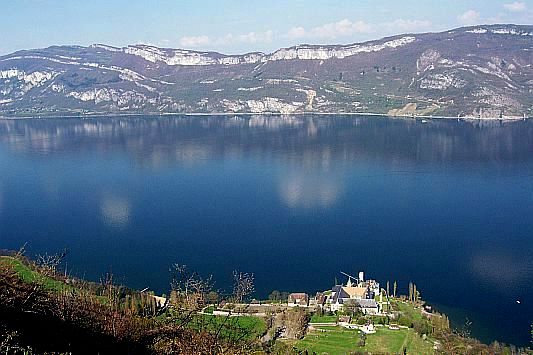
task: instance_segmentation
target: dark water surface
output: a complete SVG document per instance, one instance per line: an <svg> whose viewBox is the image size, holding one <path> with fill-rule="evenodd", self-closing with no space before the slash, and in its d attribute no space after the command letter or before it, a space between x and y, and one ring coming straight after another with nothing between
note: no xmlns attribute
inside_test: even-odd
<svg viewBox="0 0 533 355"><path fill-rule="evenodd" d="M529 324L533 322L533 122L499 123L478 123L433 121L428 123L378 118L319 117L255 117L239 118L203 117L162 117L73 120L36 120L0 121L0 248L17 249L27 241L31 255L69 248L68 267L73 273L96 281L108 270L128 285L137 288L150 287L162 293L169 289L169 266L177 260L205 274L212 273L221 288L230 288L232 269L255 272L257 297L265 297L272 289L311 292L331 287L340 270L354 273L361 270L382 282L398 280L400 292L407 293L407 283L414 280L424 297L447 310L456 324L463 324L466 316L472 321L474 334L486 341L496 339L526 346L529 340Z"/></svg>

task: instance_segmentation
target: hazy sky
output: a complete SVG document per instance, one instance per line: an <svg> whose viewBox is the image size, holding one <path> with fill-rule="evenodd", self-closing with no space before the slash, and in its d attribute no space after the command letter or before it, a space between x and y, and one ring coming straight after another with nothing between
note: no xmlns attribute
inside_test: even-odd
<svg viewBox="0 0 533 355"><path fill-rule="evenodd" d="M336 0L322 1L300 0L148 0L6 0L2 2L0 21L0 55L20 49L35 48L58 44L81 44L103 43L119 46L138 43L145 43L167 47L215 50L228 53L238 53L258 50L268 52L280 47L303 43L348 43L362 41L405 32L419 32L445 30L464 25L495 23L533 24L533 0L438 0L375 1L367 0Z"/></svg>

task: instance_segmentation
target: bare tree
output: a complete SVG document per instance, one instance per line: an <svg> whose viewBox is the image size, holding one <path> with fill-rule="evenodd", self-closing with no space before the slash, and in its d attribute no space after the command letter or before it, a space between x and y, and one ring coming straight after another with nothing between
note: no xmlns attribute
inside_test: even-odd
<svg viewBox="0 0 533 355"><path fill-rule="evenodd" d="M472 321L471 321L467 318L465 318L465 322L461 329L458 330L458 334L462 337L465 338L469 338L471 335L471 331Z"/></svg>
<svg viewBox="0 0 533 355"><path fill-rule="evenodd" d="M46 273L51 274L55 274L59 266L63 261L67 255L67 251L66 249L59 253L53 254L46 253L43 255L38 255L36 262L37 266L38 266Z"/></svg>
<svg viewBox="0 0 533 355"><path fill-rule="evenodd" d="M20 344L19 333L15 331L7 329L0 325L0 354L27 354L29 355L34 353L30 346Z"/></svg>
<svg viewBox="0 0 533 355"><path fill-rule="evenodd" d="M285 326L285 337L291 339L300 339L305 336L310 318L309 314L304 310L297 307L283 313L283 322Z"/></svg>
<svg viewBox="0 0 533 355"><path fill-rule="evenodd" d="M180 303L187 308L192 309L201 308L206 302L208 294L213 290L214 283L211 275L204 279L196 272L189 270L186 265L181 265L176 263L172 265L171 269L172 277L171 286L174 293L174 300Z"/></svg>
<svg viewBox="0 0 533 355"><path fill-rule="evenodd" d="M239 317L227 316L217 316L204 313L206 306L210 304L217 308L223 304L228 305L229 298L213 289L214 283L211 276L203 278L196 272L189 269L186 265L175 264L171 266L172 280L171 284L172 288L169 312L170 325L164 331L159 333L158 338L153 345L157 348L161 348L163 353L177 352L182 353L221 353L242 354L247 353L257 345L259 334L255 334L254 330L241 324ZM234 272L234 279L240 281L235 286L235 293L239 295L241 301L253 291L253 275ZM193 336L198 347L188 349L187 345L193 343L177 339ZM230 295L231 300L237 299L235 295Z"/></svg>
<svg viewBox="0 0 533 355"><path fill-rule="evenodd" d="M254 284L254 277L253 273L244 273L236 270L233 272L234 284L234 296L237 301L241 303L245 299L255 291Z"/></svg>

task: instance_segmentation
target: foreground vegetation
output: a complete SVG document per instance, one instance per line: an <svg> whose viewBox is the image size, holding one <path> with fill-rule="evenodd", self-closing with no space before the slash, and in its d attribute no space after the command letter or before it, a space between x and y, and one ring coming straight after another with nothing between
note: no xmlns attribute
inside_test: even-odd
<svg viewBox="0 0 533 355"><path fill-rule="evenodd" d="M0 256L0 353L17 354L62 354L95 353L167 354L172 353L195 354L350 354L354 353L467 354L507 354L532 353L531 350L519 349L495 343L489 346L469 337L467 329L451 330L447 319L444 315L424 313L420 298L391 298L389 317L363 315L358 309L348 309L343 313L331 314L299 308L290 309L280 303L271 303L259 312L248 301L253 289L253 275L234 272L234 289L228 295L214 290L211 278L204 279L181 264L172 266L172 285L169 299L155 297L152 293L133 290L114 284L111 275L104 276L99 284L70 277L58 270L65 254L41 257L36 261L31 261L20 252ZM376 334L365 334L359 330L340 327L338 323L341 319L359 325L376 324Z"/></svg>
<svg viewBox="0 0 533 355"><path fill-rule="evenodd" d="M43 262L31 262L20 253L0 256L0 353L24 354L59 353L125 353L148 354L189 353L246 353L263 349L259 337L266 331L263 319L247 317L217 317L198 314L207 301L209 281L200 278L182 268L177 268L171 299L163 304L151 293L141 292L114 285L111 276L107 276L99 283L91 283L63 275L56 270L61 258L51 258ZM242 288L236 290L242 298L246 292ZM188 292L181 292L186 283Z"/></svg>

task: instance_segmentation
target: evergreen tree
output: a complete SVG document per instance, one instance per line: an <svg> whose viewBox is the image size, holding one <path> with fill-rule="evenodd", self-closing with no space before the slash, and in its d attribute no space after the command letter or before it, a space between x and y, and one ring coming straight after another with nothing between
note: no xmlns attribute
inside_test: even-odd
<svg viewBox="0 0 533 355"><path fill-rule="evenodd" d="M280 301L281 299L281 292L277 290L275 290L268 296L269 300L274 301Z"/></svg>

